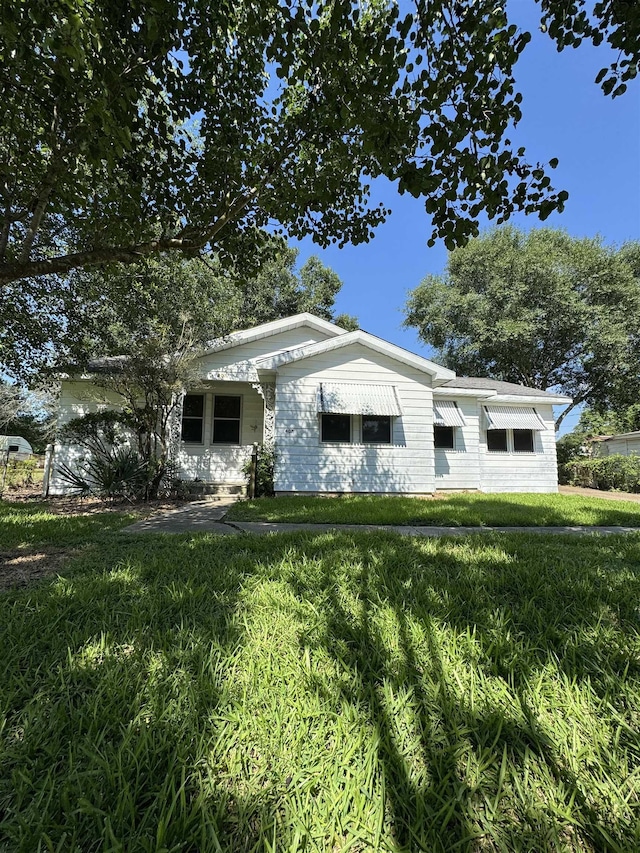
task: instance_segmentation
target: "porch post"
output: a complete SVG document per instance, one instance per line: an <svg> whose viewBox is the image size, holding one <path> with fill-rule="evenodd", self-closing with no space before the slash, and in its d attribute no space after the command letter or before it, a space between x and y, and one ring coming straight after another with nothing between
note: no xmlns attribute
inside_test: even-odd
<svg viewBox="0 0 640 853"><path fill-rule="evenodd" d="M167 452L167 473L169 481L177 479L178 473L178 457L181 445L182 419L183 404L186 391L183 388L175 394L175 403L171 412L169 422L169 430Z"/></svg>
<svg viewBox="0 0 640 853"><path fill-rule="evenodd" d="M264 400L264 421L263 444L267 447L273 448L275 444L275 383L255 383L252 386Z"/></svg>

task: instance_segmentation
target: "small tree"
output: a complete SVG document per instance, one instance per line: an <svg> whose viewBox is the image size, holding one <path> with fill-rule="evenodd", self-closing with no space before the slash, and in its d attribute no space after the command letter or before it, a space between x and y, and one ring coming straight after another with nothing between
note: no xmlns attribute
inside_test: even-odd
<svg viewBox="0 0 640 853"><path fill-rule="evenodd" d="M143 497L149 500L156 499L165 476L170 453L171 431L172 420L181 401L182 391L192 379L192 365L198 354L197 325L184 315L177 340L170 317L165 324L147 321L147 333L136 343L129 341L129 353L121 358L97 360L94 365L97 385L115 394L120 404L119 412L114 413L115 420L128 430L128 438L133 444L146 471L146 482ZM114 436L118 443L122 443L122 436Z"/></svg>
<svg viewBox="0 0 640 853"><path fill-rule="evenodd" d="M307 310L332 320L334 299L343 282L316 258L309 259L298 271L294 268L298 253L276 238L265 249L265 261L262 272L253 279L225 276L220 268L197 260L185 261L175 256L143 260L135 266L117 266L98 271L75 273L83 281L72 289L84 293L84 299L71 307L68 324L71 338L66 346L78 366L92 374L95 384L116 395L122 414L121 421L148 473L144 497L155 498L167 473L173 426L183 390L197 380L193 363L207 342L235 330ZM344 317L347 322L356 323L353 318Z"/></svg>

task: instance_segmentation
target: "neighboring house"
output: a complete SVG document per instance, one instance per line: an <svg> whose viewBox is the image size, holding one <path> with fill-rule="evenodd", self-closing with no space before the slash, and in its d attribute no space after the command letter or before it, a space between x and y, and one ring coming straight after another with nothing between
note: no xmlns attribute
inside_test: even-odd
<svg viewBox="0 0 640 853"><path fill-rule="evenodd" d="M33 452L31 445L27 440L19 436L12 436L0 435L0 454L3 458L3 461L7 459L12 460L24 460L30 457Z"/></svg>
<svg viewBox="0 0 640 853"><path fill-rule="evenodd" d="M276 453L275 488L277 494L366 492L421 495L444 489L480 490L487 492L556 492L557 476L553 405L571 402L567 397L489 379L458 378L451 370L360 330L349 332L307 313L242 331L216 342L196 360L199 379L185 394L173 454L181 478L219 484L244 482L243 467L254 443L274 441ZM86 378L62 383L60 423L117 402ZM58 463L72 464L79 454L74 448L57 447L49 493L62 493L66 487L58 472Z"/></svg>
<svg viewBox="0 0 640 853"><path fill-rule="evenodd" d="M631 432L609 436L600 436L594 439L595 456L603 456L618 454L628 456L633 454L640 456L640 431L633 431Z"/></svg>

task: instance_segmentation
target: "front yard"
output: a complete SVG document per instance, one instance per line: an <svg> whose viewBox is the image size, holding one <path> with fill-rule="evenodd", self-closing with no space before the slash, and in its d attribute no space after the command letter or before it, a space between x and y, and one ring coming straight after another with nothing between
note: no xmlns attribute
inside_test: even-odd
<svg viewBox="0 0 640 853"><path fill-rule="evenodd" d="M61 575L0 596L0 849L15 851L303 851L629 851L639 849L640 716L640 535L579 538L489 534L457 540L421 540L380 533L279 534L265 537L139 536L117 533L115 520L20 518L6 505L0 508L0 544L16 550L59 546L65 540L80 550L64 565Z"/></svg>
<svg viewBox="0 0 640 853"><path fill-rule="evenodd" d="M467 493L427 499L365 495L334 497L287 496L239 502L231 507L227 516L230 520L305 523L451 526L621 526L640 527L640 503L622 501L613 503L604 499L553 494L489 494Z"/></svg>

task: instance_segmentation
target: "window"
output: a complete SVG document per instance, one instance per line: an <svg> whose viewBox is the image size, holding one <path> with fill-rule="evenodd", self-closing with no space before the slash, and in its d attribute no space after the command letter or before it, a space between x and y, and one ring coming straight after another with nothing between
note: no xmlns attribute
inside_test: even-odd
<svg viewBox="0 0 640 853"><path fill-rule="evenodd" d="M202 443L203 439L204 399L204 395L200 394L188 394L184 396L183 407L181 437L182 441L193 443Z"/></svg>
<svg viewBox="0 0 640 853"><path fill-rule="evenodd" d="M493 429L491 430L487 430L487 447L488 451L497 452L507 452L507 429Z"/></svg>
<svg viewBox="0 0 640 853"><path fill-rule="evenodd" d="M241 396L232 396L214 395L214 411L212 444L240 444Z"/></svg>
<svg viewBox="0 0 640 853"><path fill-rule="evenodd" d="M362 415L362 443L382 443L391 444L391 416L378 416Z"/></svg>
<svg viewBox="0 0 640 853"><path fill-rule="evenodd" d="M323 442L351 442L351 416L340 414L323 414L321 417L321 436Z"/></svg>
<svg viewBox="0 0 640 853"><path fill-rule="evenodd" d="M513 429L513 446L514 452L529 453L534 453L534 442L533 431L529 429Z"/></svg>
<svg viewBox="0 0 640 853"><path fill-rule="evenodd" d="M454 449L454 426L442 426L434 425L434 444L435 448L448 449Z"/></svg>

